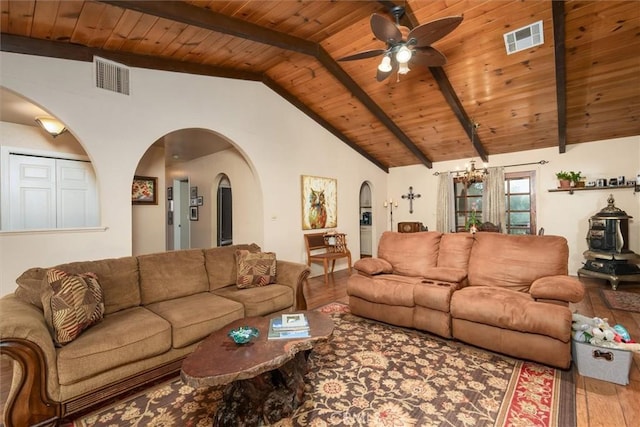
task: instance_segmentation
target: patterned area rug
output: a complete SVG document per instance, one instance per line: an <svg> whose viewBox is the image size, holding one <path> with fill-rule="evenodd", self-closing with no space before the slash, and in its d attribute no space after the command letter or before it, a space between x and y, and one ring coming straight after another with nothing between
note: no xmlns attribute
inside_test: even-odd
<svg viewBox="0 0 640 427"><path fill-rule="evenodd" d="M278 426L428 426L575 426L575 388L571 371L564 372L533 363L520 361L409 329L395 327L351 315L344 304L331 304L320 309L331 314L336 325L333 336L326 344L316 346L310 357L306 385L305 400L292 417L278 422ZM221 395L220 389L193 389L176 379L75 421L74 427L157 426L210 426Z"/></svg>
<svg viewBox="0 0 640 427"><path fill-rule="evenodd" d="M640 293L627 292L607 289L601 289L600 291L603 299L609 308L619 310L636 312L640 312Z"/></svg>

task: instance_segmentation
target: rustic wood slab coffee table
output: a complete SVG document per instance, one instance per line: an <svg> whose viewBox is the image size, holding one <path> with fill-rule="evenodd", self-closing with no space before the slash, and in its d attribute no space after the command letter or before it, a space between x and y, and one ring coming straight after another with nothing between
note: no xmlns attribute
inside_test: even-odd
<svg viewBox="0 0 640 427"><path fill-rule="evenodd" d="M214 417L214 426L254 426L273 423L292 414L301 403L304 392L304 376L307 371L307 361L308 355L315 344L326 341L332 334L334 327L333 321L328 315L313 311L303 311L309 320L310 330L309 337L290 339L268 340L269 319L276 316L244 318L236 321L213 333L202 342L195 351L184 360L181 372L181 379L187 384L196 388L207 386L226 386L223 393L223 402ZM259 337L246 344L238 345L227 335L230 330L242 326L256 327L260 333Z"/></svg>

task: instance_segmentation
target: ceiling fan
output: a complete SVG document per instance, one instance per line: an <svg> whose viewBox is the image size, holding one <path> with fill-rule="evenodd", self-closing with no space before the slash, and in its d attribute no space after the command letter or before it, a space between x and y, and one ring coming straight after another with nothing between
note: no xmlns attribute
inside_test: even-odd
<svg viewBox="0 0 640 427"><path fill-rule="evenodd" d="M445 56L430 45L455 29L462 21L462 16L455 16L442 18L420 25L409 31L407 27L400 25L400 18L404 15L405 9L401 6L395 6L390 10L396 20L395 24L381 15L373 13L370 20L372 32L376 38L388 44L386 49L376 49L364 51L338 59L338 61L346 61L364 59L384 55L377 69L376 81L382 81L397 70L399 74L406 74L409 70L409 63L430 67L443 66L446 62Z"/></svg>

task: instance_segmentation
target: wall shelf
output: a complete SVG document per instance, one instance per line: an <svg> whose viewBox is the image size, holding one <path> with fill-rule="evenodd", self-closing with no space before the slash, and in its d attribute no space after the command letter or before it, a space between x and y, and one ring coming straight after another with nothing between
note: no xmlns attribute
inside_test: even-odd
<svg viewBox="0 0 640 427"><path fill-rule="evenodd" d="M549 189L548 192L567 192L572 195L575 191L582 191L603 190L628 189L634 189L634 193L639 192L638 185L619 185L617 186L613 186L591 187L579 187L563 188Z"/></svg>

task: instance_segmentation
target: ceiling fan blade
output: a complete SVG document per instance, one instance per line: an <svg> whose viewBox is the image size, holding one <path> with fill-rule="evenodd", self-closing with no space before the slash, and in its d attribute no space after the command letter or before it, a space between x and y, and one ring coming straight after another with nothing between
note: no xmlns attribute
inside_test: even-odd
<svg viewBox="0 0 640 427"><path fill-rule="evenodd" d="M429 22L421 25L411 30L408 36L408 39L415 38L417 42L414 46L419 47L428 46L446 35L455 29L463 20L462 16L454 16L450 17L447 17Z"/></svg>
<svg viewBox="0 0 640 427"><path fill-rule="evenodd" d="M422 47L416 48L415 47L410 63L424 66L429 67L437 67L445 65L447 61L445 56L439 51L429 46Z"/></svg>
<svg viewBox="0 0 640 427"><path fill-rule="evenodd" d="M370 50L359 52L358 53L343 57L338 59L338 61L346 61L364 59L373 57L378 56L385 53L387 51L383 49L373 49L375 50Z"/></svg>
<svg viewBox="0 0 640 427"><path fill-rule="evenodd" d="M392 67L390 71L385 72L381 71L378 68L377 71L376 78L378 82L380 82L384 80L392 74L398 70L399 66L398 62L393 59L392 59L391 63Z"/></svg>
<svg viewBox="0 0 640 427"><path fill-rule="evenodd" d="M372 31L376 38L388 44L394 44L402 40L402 35L400 31L393 22L385 18L381 15L373 13L371 17L370 22Z"/></svg>

